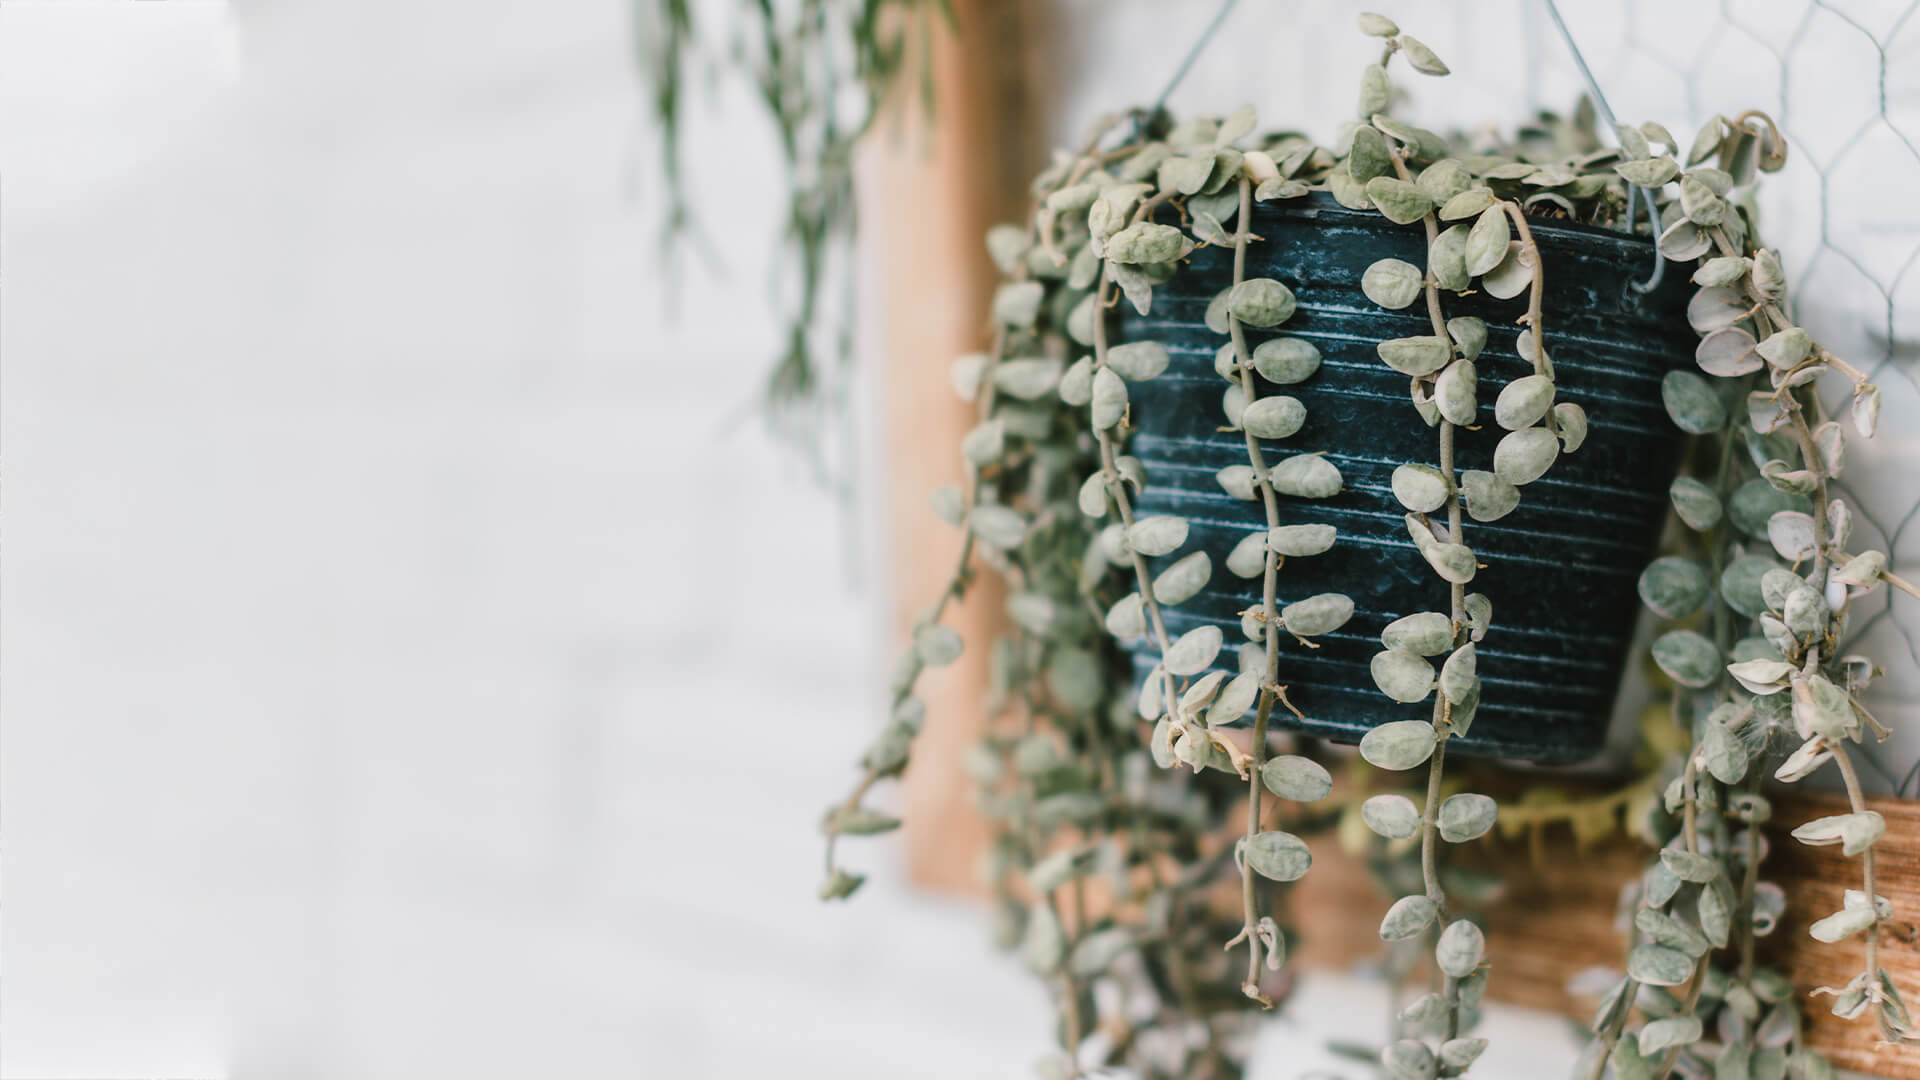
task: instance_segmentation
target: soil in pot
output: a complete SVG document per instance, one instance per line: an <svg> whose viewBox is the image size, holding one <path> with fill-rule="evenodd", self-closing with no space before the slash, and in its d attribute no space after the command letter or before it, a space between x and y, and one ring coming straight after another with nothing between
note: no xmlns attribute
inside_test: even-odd
<svg viewBox="0 0 1920 1080"><path fill-rule="evenodd" d="M1495 522L1467 522L1467 537L1484 565L1469 588L1492 599L1493 627L1477 651L1484 701L1469 732L1449 742L1458 752L1552 763L1575 762L1600 750L1639 608L1635 582L1657 545L1683 438L1662 407L1661 380L1668 370L1689 362L1696 339L1683 314L1690 290L1683 273L1669 272L1651 295L1633 289L1653 265L1651 241L1607 230L1537 219L1529 223L1543 254L1549 344L1561 399L1578 402L1591 418L1586 443L1527 489L1519 508ZM1387 312L1365 297L1359 285L1366 267L1387 256L1425 266L1424 232L1315 195L1255 205L1246 276L1277 278L1296 292L1298 310L1274 331L1250 331L1250 347L1274 333L1307 339L1321 351L1322 367L1303 382L1260 390L1297 396L1307 407L1308 421L1294 437L1269 442L1268 461L1303 451L1324 451L1344 476L1344 491L1328 500L1281 499L1282 523L1326 522L1338 526L1339 540L1327 554L1288 562L1280 578L1282 602L1329 590L1352 596L1356 614L1341 630L1315 639L1320 649L1283 648L1281 679L1306 723L1276 709L1273 722L1346 743L1388 720L1425 718L1424 707L1395 705L1376 690L1368 668L1385 624L1410 613L1447 608L1446 590L1411 545L1389 478L1398 464L1434 461L1438 437L1408 402L1408 378L1383 364L1374 349L1382 339L1432 333L1424 304ZM1117 339L1161 341L1174 359L1165 375L1134 387L1132 452L1146 465L1149 482L1136 507L1140 514L1180 514L1193 522L1188 550L1207 550L1217 568L1208 590L1167 614L1170 635L1215 622L1232 642L1242 641L1239 612L1259 604L1258 585L1221 570L1235 542L1266 525L1258 504L1226 496L1214 478L1222 467L1247 463L1242 434L1219 430L1225 382L1214 371L1214 356L1226 339L1204 325L1207 303L1231 281L1231 250L1209 246L1193 252L1190 266L1157 290L1149 317L1121 304ZM1526 296L1504 301L1479 293L1443 296L1448 316L1479 315L1489 326L1489 341L1479 360L1482 423L1457 437L1456 468L1489 469L1500 434L1490 407L1499 387L1532 369L1514 350ZM1158 651L1143 640L1134 649L1136 676L1145 676ZM1233 671L1234 651L1226 649L1219 665Z"/></svg>

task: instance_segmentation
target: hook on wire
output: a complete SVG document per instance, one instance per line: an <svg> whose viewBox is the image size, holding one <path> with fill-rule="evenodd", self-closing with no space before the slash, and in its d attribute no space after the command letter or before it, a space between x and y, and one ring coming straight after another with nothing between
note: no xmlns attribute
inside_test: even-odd
<svg viewBox="0 0 1920 1080"><path fill-rule="evenodd" d="M1152 104L1144 113L1135 115L1136 132L1147 121L1156 116L1162 111L1168 98L1184 79L1198 59L1217 34L1239 0L1224 0L1220 7L1201 33Z"/></svg>
<svg viewBox="0 0 1920 1080"><path fill-rule="evenodd" d="M1543 0L1543 4L1567 48L1585 84L1596 109L1618 142L1618 122L1554 0ZM1646 281L1633 283L1633 288L1643 294L1653 292L1663 280L1665 260L1658 247L1659 218L1652 191L1644 186L1632 185L1647 212L1650 230L1655 236L1653 271ZM1627 231L1631 232L1635 223L1635 202L1630 196L1627 212Z"/></svg>

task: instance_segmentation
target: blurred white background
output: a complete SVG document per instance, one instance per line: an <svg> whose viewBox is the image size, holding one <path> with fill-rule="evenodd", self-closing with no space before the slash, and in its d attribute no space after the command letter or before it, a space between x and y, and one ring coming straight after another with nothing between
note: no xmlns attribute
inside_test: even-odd
<svg viewBox="0 0 1920 1080"><path fill-rule="evenodd" d="M777 167L756 112L736 90L699 106L689 148L701 209L726 273L668 275L656 258L657 193L623 1L9 0L0 5L0 257L5 289L0 455L4 462L4 916L0 1070L8 1077L1021 1076L1049 1039L1042 995L1014 965L990 954L978 912L907 888L885 843L859 846L876 879L854 906L818 906L816 814L876 722L884 557L873 506L846 514L751 417L751 397L775 338L766 282L774 218L753 177ZM1314 1008L1268 1025L1260 1076L1296 1077L1323 1063L1320 1037L1371 1037L1385 1006L1359 979L1318 977ZM1560 1020L1500 1012L1485 1077L1558 1076L1573 1046ZM1305 47L1300 28L1223 39L1222 58L1271 75L1292 58L1329 66L1346 96L1348 56ZM1107 24L1078 0L1063 7L1094 36L1171 6L1127 0ZM1143 97L1083 71L1065 113ZM1176 103L1215 108L1250 95L1215 70ZM1309 13L1343 44L1352 4L1317 3ZM1913 387L1889 372L1888 416L1915 416ZM1448 23L1422 35L1465 71L1448 38ZM1274 84L1268 115L1307 98ZM1179 5L1191 25L1212 3Z"/></svg>

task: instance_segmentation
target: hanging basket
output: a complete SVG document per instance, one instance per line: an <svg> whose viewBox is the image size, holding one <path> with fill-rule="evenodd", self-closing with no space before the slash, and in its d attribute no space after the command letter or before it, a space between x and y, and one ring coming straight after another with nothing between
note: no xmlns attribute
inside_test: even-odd
<svg viewBox="0 0 1920 1080"><path fill-rule="evenodd" d="M1569 764L1601 749L1639 608L1635 583L1658 543L1683 437L1666 416L1660 392L1664 374L1689 360L1696 339L1683 314L1690 289L1684 275L1672 274L1650 295L1633 290L1653 259L1651 240L1593 227L1530 221L1545 267L1545 308L1555 313L1549 339L1562 399L1579 403L1591 419L1586 443L1528 489L1519 508L1494 522L1467 521L1466 534L1484 566L1469 588L1491 599L1494 625L1477 650L1484 701L1469 732L1450 741L1450 749L1473 755ZM1277 332L1309 340L1322 353L1322 367L1303 382L1278 388L1306 405L1308 421L1293 439L1269 442L1269 461L1305 448L1323 449L1344 477L1344 490L1328 500L1281 499L1281 523L1326 522L1339 528L1331 551L1287 566L1282 602L1324 591L1344 592L1355 600L1355 615L1340 631L1315 638L1317 651L1284 649L1280 679L1305 723L1276 708L1273 722L1346 743L1380 723L1412 715L1377 692L1368 669L1384 626L1403 615L1447 608L1445 591L1413 548L1389 480L1396 465L1430 459L1434 435L1408 401L1408 379L1381 362L1373 347L1383 339L1432 333L1424 303L1388 312L1366 298L1359 285L1368 266L1387 256L1425 265L1425 234L1318 194L1254 207L1247 277L1275 277L1295 291L1298 310ZM1215 478L1220 468L1247 463L1243 434L1219 429L1224 382L1214 371L1214 356L1226 339L1204 325L1208 302L1231 282L1231 250L1209 246L1192 253L1190 266L1157 291L1150 317L1121 304L1119 340L1159 340L1174 358L1166 374L1136 387L1131 452L1145 464L1149 482L1137 501L1140 515L1181 514L1193 523L1188 550L1206 550L1219 567L1240 538L1267 527L1260 505L1225 495ZM1505 301L1475 293L1446 296L1447 314L1483 317L1491 333L1479 361L1483 387L1532 371L1514 349L1526 297ZM1260 604L1259 583L1221 572L1202 595L1165 613L1173 637L1210 621L1237 642L1242 611ZM1489 469L1500 431L1485 400L1480 428L1459 430L1455 460L1459 469ZM1133 651L1141 678L1159 658L1144 638ZM1218 663L1233 671L1231 648Z"/></svg>

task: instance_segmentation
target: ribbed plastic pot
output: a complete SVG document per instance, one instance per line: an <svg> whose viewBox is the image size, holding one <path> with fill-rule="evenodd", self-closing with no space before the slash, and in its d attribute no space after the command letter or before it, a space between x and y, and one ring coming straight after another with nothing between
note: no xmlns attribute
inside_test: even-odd
<svg viewBox="0 0 1920 1080"><path fill-rule="evenodd" d="M1689 290L1683 273L1668 272L1660 289L1643 296L1631 284L1647 276L1653 257L1649 239L1540 219L1528 223L1543 253L1547 339L1561 399L1578 402L1591 418L1586 444L1524 490L1520 508L1492 523L1466 522L1467 539L1484 566L1469 587L1491 599L1494 625L1477 650L1483 702L1470 731L1449 746L1470 755L1570 764L1600 750L1638 612L1636 579L1656 548L1682 443L1660 400L1663 374L1691 358L1695 339L1683 315ZM1437 434L1414 412L1407 378L1379 361L1374 346L1383 339L1433 333L1424 302L1394 313L1367 300L1358 284L1368 265L1388 256L1425 266L1424 231L1315 195L1255 206L1246 276L1277 278L1296 292L1298 309L1283 326L1250 333L1250 346L1275 333L1306 338L1322 352L1322 368L1303 383L1259 390L1292 395L1305 404L1309 419L1295 436L1267 443L1268 461L1301 451L1324 451L1344 476L1344 491L1328 500L1280 499L1282 523L1326 522L1339 528L1337 544L1321 556L1288 560L1280 577L1281 601L1337 590L1355 599L1355 615L1340 631L1314 639L1322 648L1283 647L1281 679L1306 723L1276 710L1274 723L1348 743L1382 722L1426 717L1422 706L1393 704L1375 688L1368 667L1384 626L1407 613L1447 609L1447 590L1411 545L1389 478L1397 464L1437 460ZM1208 301L1231 282L1231 251L1209 246L1157 293L1146 318L1124 303L1115 327L1119 340L1157 339L1174 357L1166 374L1132 387L1133 452L1147 468L1148 486L1138 495L1138 514L1180 514L1193 523L1187 548L1208 550L1216 567L1208 590L1166 614L1172 636L1209 622L1221 626L1229 643L1242 641L1238 613L1259 603L1259 582L1234 577L1223 565L1235 542L1266 524L1260 504L1227 497L1215 479L1218 469L1247 462L1243 435L1221 430L1223 382L1212 361L1224 340L1203 322ZM1482 423L1456 438L1456 468L1489 469L1500 434L1490 407L1499 387L1532 369L1514 350L1525 300L1444 294L1446 314L1481 316L1489 326L1489 342L1478 360ZM1145 677L1158 651L1143 638L1133 651L1137 677ZM1233 671L1234 650L1226 648L1219 666Z"/></svg>

